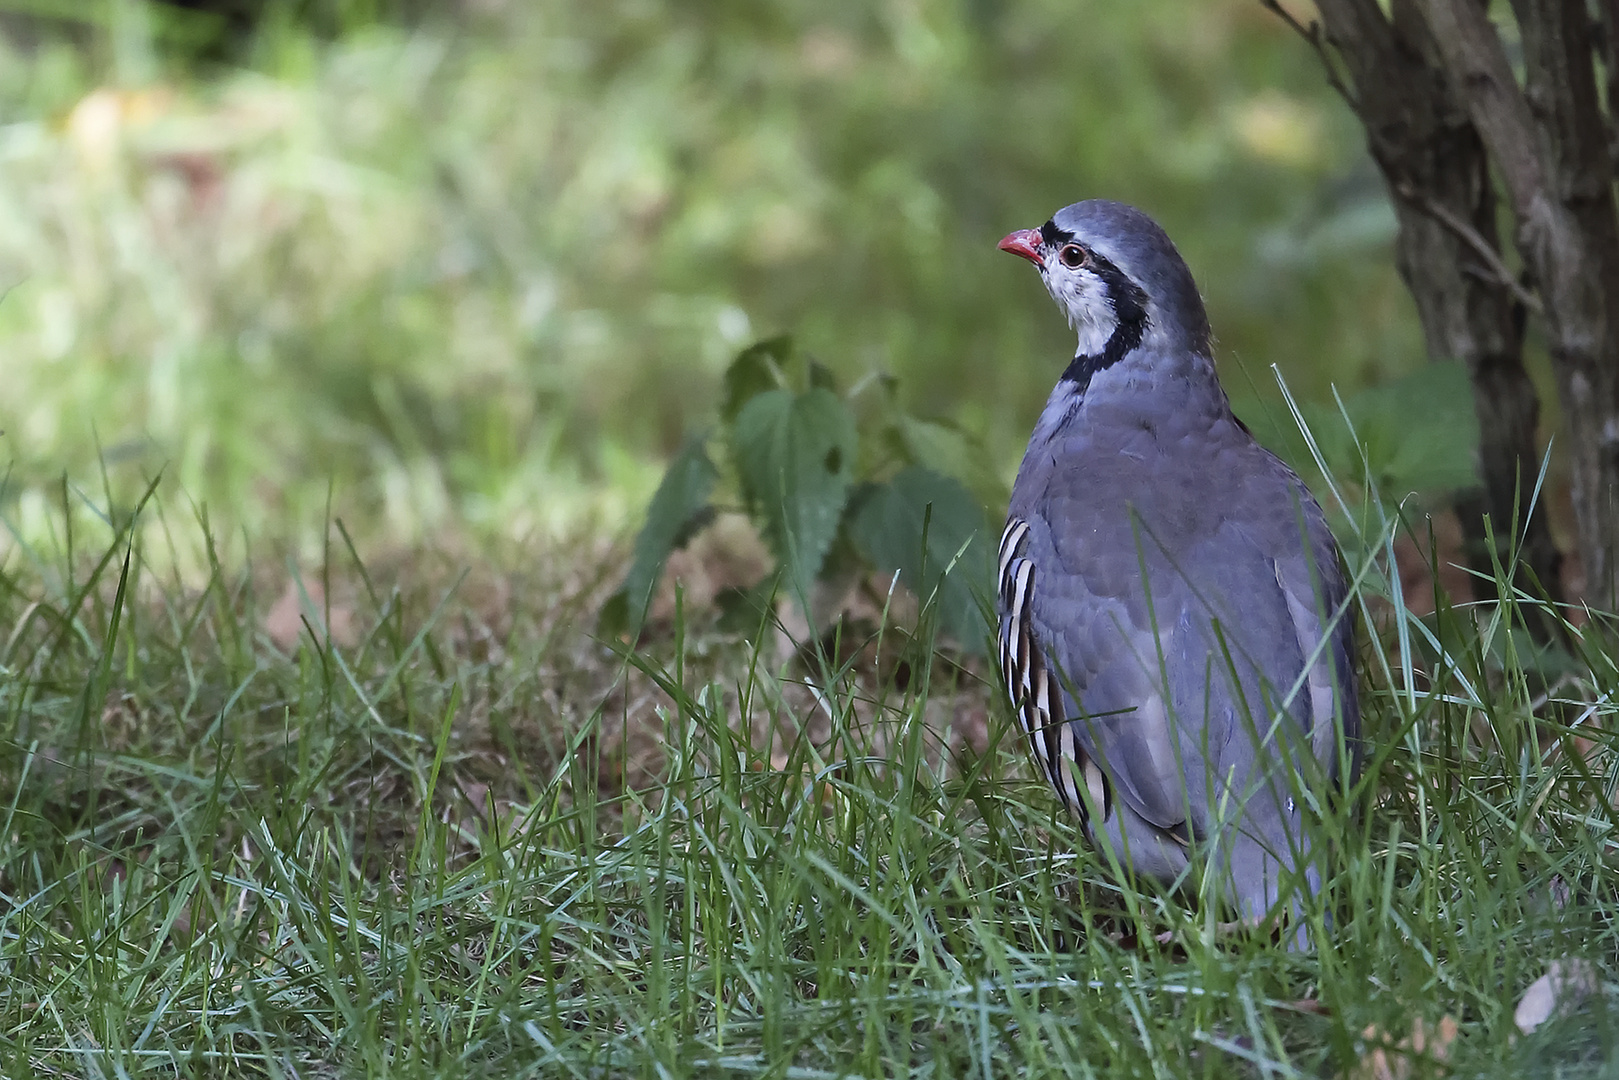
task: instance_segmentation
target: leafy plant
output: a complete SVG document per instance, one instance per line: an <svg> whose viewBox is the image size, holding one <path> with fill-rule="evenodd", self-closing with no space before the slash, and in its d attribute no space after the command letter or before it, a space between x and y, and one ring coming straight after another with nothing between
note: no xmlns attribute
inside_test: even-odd
<svg viewBox="0 0 1619 1080"><path fill-rule="evenodd" d="M718 431L689 438L671 463L650 504L625 581L602 615L609 629L639 629L670 554L713 520L718 510L711 497L724 479L775 555L776 572L758 585L761 592L785 591L815 623L810 597L816 582L868 569L894 576L934 610L941 630L970 650L982 649L989 584L989 520L983 504L1002 495L973 437L955 425L910 417L898 404L893 378L871 377L841 394L832 373L783 336L761 341L743 350L728 368Z"/></svg>
<svg viewBox="0 0 1619 1080"><path fill-rule="evenodd" d="M1299 422L1310 431L1328 471L1341 480L1379 491L1384 498L1397 503L1411 493L1441 499L1479 484L1478 460L1480 435L1467 373L1458 362L1430 362L1379 385L1344 394L1337 400L1299 403L1300 418L1295 419L1281 403L1242 399L1237 410L1263 444L1275 450L1309 478L1326 476L1313 462Z"/></svg>

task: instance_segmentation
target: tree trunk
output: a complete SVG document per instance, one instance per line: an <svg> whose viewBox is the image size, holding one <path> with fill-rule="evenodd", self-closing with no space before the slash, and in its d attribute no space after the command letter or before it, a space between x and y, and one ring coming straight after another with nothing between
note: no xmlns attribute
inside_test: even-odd
<svg viewBox="0 0 1619 1080"><path fill-rule="evenodd" d="M1376 0L1318 0L1326 41L1342 59L1354 88L1340 87L1366 129L1369 150L1387 182L1399 226L1396 248L1397 266L1415 301L1431 360L1458 359L1469 371L1481 437L1479 459L1483 498L1468 492L1456 504L1469 540L1467 556L1471 567L1489 577L1496 559L1511 574L1510 543L1519 537L1519 562L1532 573L1535 589L1554 599L1560 598L1560 554L1552 540L1543 501L1531 503L1538 474L1538 397L1523 365L1524 291L1504 266L1496 226L1497 204L1484 143L1444 72L1434 43L1412 0L1394 0L1387 16ZM1496 550L1485 547L1484 512L1490 515Z"/></svg>
<svg viewBox="0 0 1619 1080"><path fill-rule="evenodd" d="M1543 301L1549 348L1568 428L1572 492L1587 601L1610 612L1615 604L1615 549L1619 534L1619 320L1607 318L1611 309L1619 316L1619 222L1615 218L1607 128L1597 94L1593 56L1596 40L1582 0L1513 0L1524 48L1525 87L1518 87L1498 32L1477 0L1417 0L1449 74L1496 164L1516 220L1516 246Z"/></svg>

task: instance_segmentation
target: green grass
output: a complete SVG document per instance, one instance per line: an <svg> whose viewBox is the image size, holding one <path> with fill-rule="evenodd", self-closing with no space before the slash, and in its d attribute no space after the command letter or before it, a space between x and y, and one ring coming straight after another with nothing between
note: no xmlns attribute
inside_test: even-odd
<svg viewBox="0 0 1619 1080"><path fill-rule="evenodd" d="M215 568L201 589L159 575L169 561L129 538L207 529L150 501L141 511L157 529L114 528L82 502L60 513L56 546L20 548L0 571L0 706L5 722L0 879L0 1071L11 1076L1317 1076L1341 1071L1365 1052L1368 1026L1396 1041L1420 1018L1461 1022L1451 1062L1462 1076L1611 1075L1619 1060L1603 1002L1514 1043L1510 1016L1518 995L1554 957L1585 956L1615 976L1615 866L1611 643L1589 622L1551 705L1531 711L1545 681L1521 667L1507 609L1413 615L1383 572L1396 527L1368 538L1361 593L1378 635L1362 647L1370 759L1355 811L1322 824L1337 848L1326 891L1309 912L1324 946L1311 954L1207 933L1217 911L1113 885L1027 767L984 674L921 649L902 626L852 628L837 661L779 660L764 634L725 634L694 612L627 657L591 639L586 629L616 565L600 550L506 552L478 565L526 565L523 574L458 573L458 557L420 553L368 570L333 527L326 561L301 592L302 636L267 629L284 574Z"/></svg>

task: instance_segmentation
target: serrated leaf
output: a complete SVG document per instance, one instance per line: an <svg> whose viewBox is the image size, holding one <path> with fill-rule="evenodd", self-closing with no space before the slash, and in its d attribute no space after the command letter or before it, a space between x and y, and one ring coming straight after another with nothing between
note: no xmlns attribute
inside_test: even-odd
<svg viewBox="0 0 1619 1080"><path fill-rule="evenodd" d="M672 461L649 505L646 522L636 539L630 569L621 590L625 598L624 618L630 627L638 627L643 620L654 590L670 553L683 545L694 531L712 515L707 500L718 477L718 470L709 458L703 437L691 436Z"/></svg>
<svg viewBox="0 0 1619 1080"><path fill-rule="evenodd" d="M837 395L819 387L798 395L783 389L756 395L741 409L732 427L732 448L745 497L762 520L766 537L786 574L786 583L800 601L804 601L835 536L849 492L858 446L854 417Z"/></svg>
<svg viewBox="0 0 1619 1080"><path fill-rule="evenodd" d="M1422 365L1394 381L1356 393L1344 402L1374 479L1385 496L1398 500L1408 492L1446 492L1478 485L1477 453L1480 436L1468 374L1460 363L1436 362Z"/></svg>
<svg viewBox="0 0 1619 1080"><path fill-rule="evenodd" d="M982 502L1004 502L1008 494L1002 481L989 464L990 457L980 442L968 431L949 421L927 420L901 415L896 423L904 450L911 461L942 475L958 479Z"/></svg>
<svg viewBox="0 0 1619 1080"><path fill-rule="evenodd" d="M1441 494L1478 485L1477 456L1480 435L1467 374L1462 364L1431 361L1388 383L1346 397L1341 412L1336 402L1305 404L1300 410L1329 470L1338 477L1369 477L1385 498L1399 500L1408 493ZM1256 398L1239 411L1261 443L1273 449L1308 478L1316 474L1312 458L1293 418L1279 404L1264 408Z"/></svg>
<svg viewBox="0 0 1619 1080"><path fill-rule="evenodd" d="M733 421L747 403L755 396L784 386L784 374L794 353L792 337L785 335L758 341L742 350L731 363L724 376L725 396L721 411L722 418L728 423Z"/></svg>
<svg viewBox="0 0 1619 1080"><path fill-rule="evenodd" d="M988 524L981 504L961 483L920 465L906 468L886 483L869 486L850 514L850 536L861 553L883 573L899 572L901 581L924 601L933 600L937 605L940 629L973 651L981 651L988 627L978 600L989 595L990 575Z"/></svg>

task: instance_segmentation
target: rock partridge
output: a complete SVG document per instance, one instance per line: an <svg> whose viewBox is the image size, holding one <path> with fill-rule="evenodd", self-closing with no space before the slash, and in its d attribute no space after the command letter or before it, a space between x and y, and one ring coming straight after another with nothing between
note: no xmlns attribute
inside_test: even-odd
<svg viewBox="0 0 1619 1080"><path fill-rule="evenodd" d="M1001 670L1036 763L1109 865L1168 884L1213 874L1213 892L1250 924L1278 914L1293 919L1292 941L1306 944L1299 897L1321 886L1304 817L1340 774L1355 767L1359 720L1354 667L1354 632L1338 550L1319 505L1293 470L1259 444L1233 412L1215 373L1209 323L1194 278L1170 239L1149 216L1125 204L1094 199L1065 207L1039 228L1012 232L998 246L1032 262L1079 339L1034 428L1014 486L998 557L998 645Z"/></svg>

